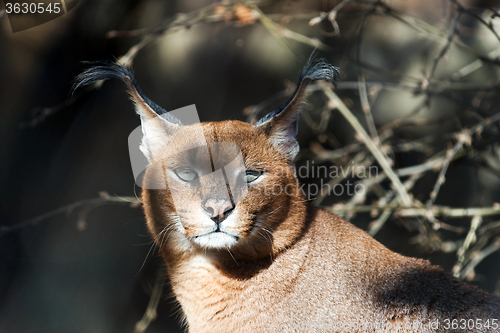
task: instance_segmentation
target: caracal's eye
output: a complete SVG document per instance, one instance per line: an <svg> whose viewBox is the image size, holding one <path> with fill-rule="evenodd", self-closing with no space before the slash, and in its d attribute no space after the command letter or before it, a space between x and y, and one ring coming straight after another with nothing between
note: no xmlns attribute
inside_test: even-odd
<svg viewBox="0 0 500 333"><path fill-rule="evenodd" d="M192 181L193 180L198 177L197 173L193 170L188 168L179 168L174 170L175 174L182 180L188 182Z"/></svg>
<svg viewBox="0 0 500 333"><path fill-rule="evenodd" d="M250 183L254 181L259 178L262 174L262 171L250 170L246 170L245 175L245 179L247 183Z"/></svg>

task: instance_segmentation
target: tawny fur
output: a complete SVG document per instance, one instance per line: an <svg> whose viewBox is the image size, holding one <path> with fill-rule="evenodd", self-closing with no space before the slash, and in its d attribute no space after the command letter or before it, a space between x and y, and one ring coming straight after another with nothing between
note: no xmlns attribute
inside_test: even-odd
<svg viewBox="0 0 500 333"><path fill-rule="evenodd" d="M126 83L141 119L144 136L141 148L150 164L145 173L142 195L148 227L164 258L174 293L182 308L189 331L193 333L236 332L445 332L447 327L452 332L500 332L500 299L459 281L426 261L402 256L387 249L360 229L332 214L309 206L299 188L292 162L299 149L295 139L298 114L307 84L315 80L333 80L337 69L320 60L307 63L297 89L290 101L253 125L237 121L211 122L186 126L144 96L129 71L122 66L106 63L94 67L79 75L76 86L89 84L102 79L119 78ZM229 201L223 197L227 185L214 182L206 187L197 187L174 176L176 168L189 168L190 162L201 163L200 175L214 171L213 160L231 161L231 149L219 148L213 143L230 143L241 149L245 170L262 172L259 181L249 183L247 195L234 191L231 200L234 209L228 218L216 224L203 210L200 203L225 201L221 207L229 206ZM174 194L182 199L176 203L173 199ZM276 187L282 191L272 191Z"/></svg>
<svg viewBox="0 0 500 333"><path fill-rule="evenodd" d="M379 328L375 332L442 332L449 321L475 319L490 320L500 318L500 300L476 288L458 281L426 261L402 256L387 249L360 229L332 214L312 207L306 203L299 190L292 196L265 196L253 197L251 193L240 204L244 210L260 209L259 214L266 214L271 209L282 208L266 216L273 231L271 238L261 237L262 243L256 242L254 247L245 243L227 250L208 251L191 245L184 235L176 230L172 231L166 240L157 238L165 260L175 296L182 306L190 332L373 332L372 327ZM269 142L268 138L254 126L236 121L226 121L218 123L202 123L208 140L218 140L240 144L247 164L258 162L265 166L268 174L280 169L282 182L297 184L293 171L283 176L282 169L291 169L289 163ZM167 217L173 210L167 191L144 189L143 200L148 226L153 236L157 236L171 222ZM500 332L491 328L477 332ZM358 329L348 327L357 323ZM441 329L435 330L436 321Z"/></svg>

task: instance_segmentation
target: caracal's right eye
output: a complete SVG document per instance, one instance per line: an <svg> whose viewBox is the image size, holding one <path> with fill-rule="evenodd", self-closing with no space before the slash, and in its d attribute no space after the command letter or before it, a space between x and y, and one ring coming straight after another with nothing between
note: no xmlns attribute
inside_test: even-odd
<svg viewBox="0 0 500 333"><path fill-rule="evenodd" d="M250 183L254 181L262 175L262 173L261 171L251 170L246 170L245 175L245 179L247 183Z"/></svg>
<svg viewBox="0 0 500 333"><path fill-rule="evenodd" d="M182 180L186 182L189 182L193 180L198 177L198 175L194 170L187 168L179 168L174 170L175 174Z"/></svg>

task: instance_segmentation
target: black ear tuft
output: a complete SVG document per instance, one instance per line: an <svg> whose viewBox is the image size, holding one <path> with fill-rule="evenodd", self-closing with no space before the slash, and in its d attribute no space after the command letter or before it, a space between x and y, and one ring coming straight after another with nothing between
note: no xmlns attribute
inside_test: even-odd
<svg viewBox="0 0 500 333"><path fill-rule="evenodd" d="M302 102L304 98L307 85L311 82L318 80L324 80L333 82L339 72L338 68L334 67L323 59L318 59L314 60L314 51L304 68L301 72L300 81L294 93L289 101L265 116L256 123L256 126L270 138L272 145L288 157L292 162L299 150L299 146L295 138L298 128L298 116Z"/></svg>
<svg viewBox="0 0 500 333"><path fill-rule="evenodd" d="M299 82L293 94L289 100L259 120L255 125L260 125L271 119L279 114L297 97L302 97L297 95L308 84L315 81L322 80L330 82L335 84L335 80L340 72L338 68L332 65L322 58L314 58L316 52L313 52L310 56L306 64L300 73Z"/></svg>
<svg viewBox="0 0 500 333"><path fill-rule="evenodd" d="M95 62L82 62L93 66L87 69L76 77L72 87L72 91L74 94L74 91L81 87L89 85L101 80L118 79L125 81L126 80L132 82L136 85L134 76L132 72L128 70L125 66L115 63L111 61L99 61Z"/></svg>
<svg viewBox="0 0 500 333"><path fill-rule="evenodd" d="M102 80L119 79L126 83L133 100L138 103L136 96L138 97L158 115L163 115L163 118L172 123L177 124L181 124L178 118L172 116L165 110L152 101L146 96L144 94L138 85L133 74L133 72L121 64L110 61L101 61L97 62L84 62L92 65L93 66L87 69L77 76L72 87L72 92L81 87L93 84Z"/></svg>
<svg viewBox="0 0 500 333"><path fill-rule="evenodd" d="M314 51L308 60L308 61L301 72L300 81L307 79L313 81L322 80L334 83L337 77L340 72L338 68L333 66L324 59L320 58L314 59Z"/></svg>

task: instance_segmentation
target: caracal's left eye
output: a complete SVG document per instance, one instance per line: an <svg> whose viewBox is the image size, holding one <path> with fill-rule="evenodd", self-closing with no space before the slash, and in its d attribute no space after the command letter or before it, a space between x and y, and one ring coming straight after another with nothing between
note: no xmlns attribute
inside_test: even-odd
<svg viewBox="0 0 500 333"><path fill-rule="evenodd" d="M250 170L246 170L245 175L245 179L247 183L250 183L254 181L259 178L262 174L262 171Z"/></svg>
<svg viewBox="0 0 500 333"><path fill-rule="evenodd" d="M175 169L174 171L179 178L184 181L189 182L193 180L198 177L197 173L193 170L188 168L177 168L179 169Z"/></svg>

